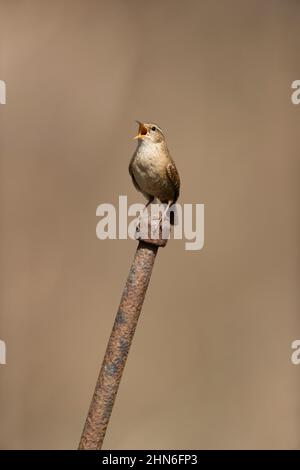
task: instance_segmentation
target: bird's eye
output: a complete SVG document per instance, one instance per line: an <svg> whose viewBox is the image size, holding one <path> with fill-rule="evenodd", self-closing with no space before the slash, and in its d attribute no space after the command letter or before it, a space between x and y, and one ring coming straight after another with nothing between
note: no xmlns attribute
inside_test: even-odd
<svg viewBox="0 0 300 470"><path fill-rule="evenodd" d="M152 126L151 130L154 131L156 131L156 127L154 126Z"/></svg>

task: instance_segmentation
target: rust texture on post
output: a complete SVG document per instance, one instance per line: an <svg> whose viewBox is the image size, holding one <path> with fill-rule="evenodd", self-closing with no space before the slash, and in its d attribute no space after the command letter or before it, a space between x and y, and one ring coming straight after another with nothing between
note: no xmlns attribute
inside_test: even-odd
<svg viewBox="0 0 300 470"><path fill-rule="evenodd" d="M160 231L158 240L153 240L149 237L140 240L127 280L120 303L102 365L81 438L79 446L79 450L101 450L103 442L119 386L129 350L139 317L151 275L158 248L166 245L167 240L162 239L162 235Z"/></svg>

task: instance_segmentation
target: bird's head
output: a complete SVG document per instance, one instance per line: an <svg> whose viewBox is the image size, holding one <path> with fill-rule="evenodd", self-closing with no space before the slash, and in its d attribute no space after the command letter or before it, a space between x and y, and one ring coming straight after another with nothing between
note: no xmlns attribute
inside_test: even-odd
<svg viewBox="0 0 300 470"><path fill-rule="evenodd" d="M137 136L133 139L138 139L139 141L143 141L145 142L150 141L154 143L159 143L161 142L165 139L164 135L162 131L158 125L154 123L144 123L139 121L135 121L139 124L139 132Z"/></svg>

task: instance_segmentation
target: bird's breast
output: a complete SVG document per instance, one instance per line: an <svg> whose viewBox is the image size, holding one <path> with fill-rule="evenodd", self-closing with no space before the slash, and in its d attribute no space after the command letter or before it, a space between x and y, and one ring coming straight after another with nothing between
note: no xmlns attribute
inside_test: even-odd
<svg viewBox="0 0 300 470"><path fill-rule="evenodd" d="M137 151L135 159L135 163L136 171L141 174L145 174L145 177L159 178L159 176L165 168L164 162L164 158L160 154L159 150L157 149L155 145L148 145L144 146L141 146Z"/></svg>
<svg viewBox="0 0 300 470"><path fill-rule="evenodd" d="M142 191L159 198L166 183L166 171L167 159L165 155L161 150L159 145L151 144L140 145L137 150L134 158L133 171L135 179Z"/></svg>

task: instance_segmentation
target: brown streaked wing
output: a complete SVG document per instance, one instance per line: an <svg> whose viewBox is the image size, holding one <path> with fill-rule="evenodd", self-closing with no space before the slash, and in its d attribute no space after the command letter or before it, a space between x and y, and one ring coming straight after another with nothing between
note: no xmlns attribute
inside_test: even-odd
<svg viewBox="0 0 300 470"><path fill-rule="evenodd" d="M167 175L173 186L174 190L174 197L173 202L174 204L177 200L179 196L180 190L180 178L175 164L172 160L172 162L168 164L166 169L167 173Z"/></svg>

